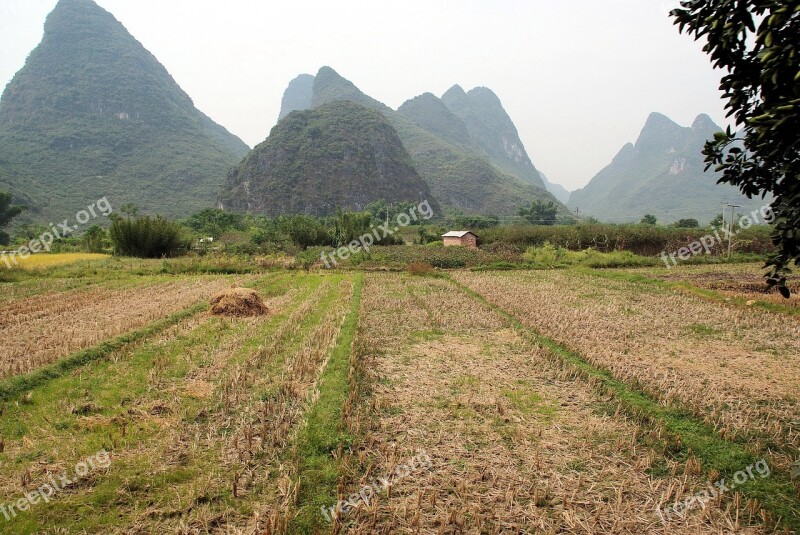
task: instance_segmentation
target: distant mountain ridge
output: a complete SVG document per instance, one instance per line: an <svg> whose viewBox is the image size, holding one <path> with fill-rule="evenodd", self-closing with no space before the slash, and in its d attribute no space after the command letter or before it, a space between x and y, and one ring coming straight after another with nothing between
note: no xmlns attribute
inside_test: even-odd
<svg viewBox="0 0 800 535"><path fill-rule="evenodd" d="M565 214L568 210L549 193L527 154L514 126L496 96L487 89L481 88L465 94L466 102L451 109L444 100L427 93L406 102L396 111L362 92L351 82L329 67L322 67L314 78L310 108L337 101L349 100L380 112L393 126L412 159L414 167L429 186L432 194L444 207L467 213L515 214L519 207L537 199L555 201ZM286 92L295 92L291 85ZM485 132L481 132L481 124L485 125ZM289 110L281 109L281 116Z"/></svg>
<svg viewBox="0 0 800 535"><path fill-rule="evenodd" d="M114 17L91 0L60 0L46 20L43 39L5 90L0 101L0 189L9 190L31 208L19 219L46 222L63 219L105 195L115 207L134 202L144 212L179 217L213 204L219 185L229 170L250 149L247 145L195 108L192 101L157 60Z"/></svg>
<svg viewBox="0 0 800 535"><path fill-rule="evenodd" d="M689 128L683 127L660 113L651 113L635 144L627 143L607 167L602 170L583 188L572 192L568 205L572 209L579 209L582 213L604 221L627 222L639 221L645 214L655 215L660 222L668 223L685 218L696 218L704 225L722 212L722 200L734 201L748 211L759 207L765 202L759 199L748 199L740 194L738 189L731 186L717 184L719 175L711 171L706 172L702 150L706 140L713 138L714 133L722 130L708 115L700 114Z"/></svg>

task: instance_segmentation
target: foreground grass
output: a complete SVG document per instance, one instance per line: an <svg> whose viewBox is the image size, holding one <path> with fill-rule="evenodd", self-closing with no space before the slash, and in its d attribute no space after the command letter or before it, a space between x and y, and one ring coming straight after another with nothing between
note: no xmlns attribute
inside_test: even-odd
<svg viewBox="0 0 800 535"><path fill-rule="evenodd" d="M455 285L478 301L496 311L511 323L515 329L535 344L548 350L554 359L573 369L577 375L613 398L609 405L609 412L613 414L615 408L652 427L664 431L666 436L663 440L649 440L648 446L661 449L664 455L683 462L695 458L706 472L716 471L720 476L729 480L735 473L755 464L760 458L747 450L746 445L725 440L712 428L696 418L690 411L663 405L637 388L617 379L608 371L592 365L580 355L571 351L552 339L523 324L519 319L460 282L448 279ZM788 474L773 471L770 478L750 480L736 489L743 496L769 511L772 515L766 523L780 525L794 529L800 528L800 498L795 487Z"/></svg>
<svg viewBox="0 0 800 535"><path fill-rule="evenodd" d="M41 505L6 525L0 515L0 533L29 533L58 528L56 532L215 532L238 529L265 511L274 511L283 466L296 466L297 497L291 509L291 533L330 532L319 508L334 506L349 470L344 453L359 439L347 427L348 405L356 385L350 365L362 301L363 275L283 272L265 278L256 285L265 297L286 296L286 304L265 321L231 321L201 317L193 307L145 327L136 339L114 340L75 355L37 373L0 383L0 437L6 439L6 453L0 452L0 493L6 501L22 495L25 478L56 466L65 468L105 447L112 454L113 466L62 493L48 506ZM451 291L463 297L447 310L466 322L471 311L463 302L491 308L514 326L519 333L602 392L614 395L601 409L613 415L617 408L663 434L663 438L638 437L667 458L687 461L695 457L705 469L717 469L725 478L759 460L742 445L724 440L686 411L664 406L551 339L541 335L466 287L457 282ZM287 431L287 443L276 444L276 452L244 446L260 424L259 402L274 400L279 392L298 383L284 371L317 334L316 328L335 315L341 330L333 337L313 396L297 393L298 420L306 422ZM772 520L797 528L800 506L786 474L775 474L770 478L751 482L737 489L772 512ZM441 294L397 286L397 293L407 292L415 306L393 313L398 321L414 310L428 315L419 336L423 340L445 336ZM541 419L548 429L551 415L529 391L536 389L536 382L498 391L523 416ZM200 375L214 392L206 397L186 394L185 386ZM335 286L353 280L352 296ZM651 469L656 476L666 468L660 457ZM239 482L240 474L257 474L249 484ZM264 353L264 365L252 365ZM498 429L505 430L508 424L498 420ZM99 278L112 276L109 268Z"/></svg>

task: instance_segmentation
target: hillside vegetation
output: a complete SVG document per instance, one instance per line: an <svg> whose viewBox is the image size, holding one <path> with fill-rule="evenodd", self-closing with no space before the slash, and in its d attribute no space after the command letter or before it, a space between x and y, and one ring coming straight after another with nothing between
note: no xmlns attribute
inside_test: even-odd
<svg viewBox="0 0 800 535"><path fill-rule="evenodd" d="M222 204L228 209L272 216L287 214L330 215L338 209L360 211L373 201L384 200L391 202L432 200L431 191L414 169L410 158L392 125L378 112L351 101L334 101L310 110L293 112L275 127L266 141L257 147L230 173L225 190L220 197Z"/></svg>
<svg viewBox="0 0 800 535"><path fill-rule="evenodd" d="M43 41L29 56L25 66L8 85L0 101L0 189L9 190L30 208L19 220L42 222L59 221L99 198L107 197L115 208L133 201L145 212L181 217L204 207L212 206L219 186L229 170L248 150L248 146L195 108L192 101L163 67L113 16L89 0L61 0L46 21Z"/></svg>

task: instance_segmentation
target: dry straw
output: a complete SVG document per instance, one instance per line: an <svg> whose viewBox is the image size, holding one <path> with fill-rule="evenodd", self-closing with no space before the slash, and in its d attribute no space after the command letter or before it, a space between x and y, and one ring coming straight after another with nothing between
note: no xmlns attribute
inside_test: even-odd
<svg viewBox="0 0 800 535"><path fill-rule="evenodd" d="M258 292L252 289L246 288L239 288L235 286L216 295L211 302L211 312L215 315L231 317L250 317L264 315L268 314L269 310Z"/></svg>

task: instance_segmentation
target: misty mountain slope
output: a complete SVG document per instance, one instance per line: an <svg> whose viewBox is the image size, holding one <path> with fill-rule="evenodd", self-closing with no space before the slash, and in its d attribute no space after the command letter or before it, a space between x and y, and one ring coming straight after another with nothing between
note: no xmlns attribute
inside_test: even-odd
<svg viewBox="0 0 800 535"><path fill-rule="evenodd" d="M340 208L346 210L363 210L367 204L382 199L391 202L428 200L435 212L441 211L427 185L417 173L394 128L381 113L351 101L334 101L309 110L292 112L272 130L266 141L256 147L230 174L220 200L224 208L272 216L300 213L318 215L330 215Z"/></svg>
<svg viewBox="0 0 800 535"><path fill-rule="evenodd" d="M0 189L6 189L31 207L21 220L48 222L71 216L91 202L106 195L115 208L127 203L136 203L145 212L181 217L201 208L212 206L219 186L229 170L250 148L194 107L192 100L177 84L166 70L113 16L90 0L60 0L45 22L44 37L0 97Z"/></svg>
<svg viewBox="0 0 800 535"><path fill-rule="evenodd" d="M351 82L341 76L333 69L329 67L322 67L318 72L314 79L311 107L316 107L328 103L336 101L352 101L384 113L393 113L392 109L373 98L365 94Z"/></svg>
<svg viewBox="0 0 800 535"><path fill-rule="evenodd" d="M466 93L460 86L455 85L444 94L441 100L453 113L464 121L470 137L474 143L488 154L490 161L501 169L538 187L544 189L545 185L538 171L534 166L523 145L515 125L503 107L499 97L489 89L484 87L475 88Z"/></svg>
<svg viewBox="0 0 800 535"><path fill-rule="evenodd" d="M722 211L721 200L734 201L748 211L763 206L764 200L744 198L733 186L716 184L719 175L710 171L706 173L702 149L705 141L721 130L707 115L699 115L690 128L682 127L663 115L654 112L649 117L635 145L626 144L607 167L602 170L582 189L572 192L568 203L571 209L579 208L582 213L602 220L624 222L639 221L644 214L653 214L662 222L668 223L684 218L696 218L704 225Z"/></svg>
<svg viewBox="0 0 800 535"><path fill-rule="evenodd" d="M466 124L458 117L449 110L442 100L430 93L425 93L405 102L397 111L420 127L443 140L456 145L467 146L472 146L472 141L468 133Z"/></svg>
<svg viewBox="0 0 800 535"><path fill-rule="evenodd" d="M350 100L379 111L391 122L412 159L415 168L430 187L431 192L445 207L472 213L515 214L519 207L536 199L558 201L542 187L538 187L493 165L485 151L477 147L460 125L463 123L436 97L429 95L408 102L397 112L362 92L353 84L328 67L322 67L315 79L312 106L343 100ZM430 110L436 110L429 119L423 118ZM440 124L437 117L445 121ZM559 204L565 213L566 208Z"/></svg>
<svg viewBox="0 0 800 535"><path fill-rule="evenodd" d="M293 111L300 110L305 110L311 107L313 95L313 87L315 76L308 74L301 74L290 82L284 93L282 100L280 113L278 119L279 121Z"/></svg>
<svg viewBox="0 0 800 535"><path fill-rule="evenodd" d="M545 185L546 189L558 199L561 203L567 204L570 198L571 192L561 185L549 181L548 177L540 171L540 175Z"/></svg>

